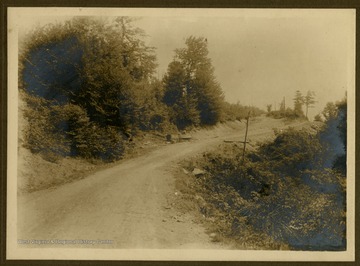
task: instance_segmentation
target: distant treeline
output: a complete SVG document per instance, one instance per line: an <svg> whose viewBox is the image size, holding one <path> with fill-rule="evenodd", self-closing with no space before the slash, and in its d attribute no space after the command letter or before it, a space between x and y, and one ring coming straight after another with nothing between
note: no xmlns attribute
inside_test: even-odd
<svg viewBox="0 0 360 266"><path fill-rule="evenodd" d="M307 94L304 96L298 89L295 93L295 97L291 100L293 100L294 107L293 108L289 107L286 107L285 98L285 96L282 101L281 101L279 110L272 110L272 106L271 104L267 105L267 115L275 118L298 119L308 119L308 112L309 108L313 108L315 103L316 103L315 98L315 93L312 91L307 91ZM304 105L305 107L305 112L304 114L303 107Z"/></svg>
<svg viewBox="0 0 360 266"><path fill-rule="evenodd" d="M132 26L132 20L126 16L110 20L88 17L78 17L61 24L50 24L40 27L29 33L21 45L19 61L19 84L20 94L27 104L25 115L30 125L26 130L25 145L33 152L40 153L49 159L59 156L80 156L86 158L98 158L109 161L121 158L126 147L127 140L141 131L159 131L166 132L201 126L213 125L219 122L244 118L250 109L253 116L262 112L258 109L225 103L222 88L214 76L214 68L209 57L206 38L190 36L185 42L185 47L175 50L173 61L169 63L167 72L162 79L155 78L155 74L157 66L155 48L147 46L143 40L145 33L141 30Z"/></svg>
<svg viewBox="0 0 360 266"><path fill-rule="evenodd" d="M253 106L246 106L242 105L239 103L234 104L226 102L224 104L224 121L233 121L237 120L241 121L241 120L249 115L252 116L258 116L265 113L265 111Z"/></svg>

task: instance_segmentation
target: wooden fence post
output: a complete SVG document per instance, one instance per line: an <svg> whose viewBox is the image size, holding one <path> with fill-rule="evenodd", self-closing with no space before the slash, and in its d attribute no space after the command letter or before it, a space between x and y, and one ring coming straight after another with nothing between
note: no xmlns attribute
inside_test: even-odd
<svg viewBox="0 0 360 266"><path fill-rule="evenodd" d="M244 143L242 159L242 163L244 164L245 158L246 145L247 141L248 127L250 115L250 111L249 110L248 115L246 119L246 129Z"/></svg>

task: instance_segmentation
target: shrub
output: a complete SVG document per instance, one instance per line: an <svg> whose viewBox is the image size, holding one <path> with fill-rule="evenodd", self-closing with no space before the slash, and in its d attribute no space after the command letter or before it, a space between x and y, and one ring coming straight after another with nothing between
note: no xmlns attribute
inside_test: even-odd
<svg viewBox="0 0 360 266"><path fill-rule="evenodd" d="M85 110L79 106L72 104L68 104L58 105L51 101L24 93L28 107L25 112L25 116L29 122L29 126L26 131L25 138L25 147L29 148L33 153L40 153L46 160L53 161L65 156L81 156L85 158L97 158L106 161L112 161L121 158L124 152L123 136L115 127L102 127L90 121Z"/></svg>
<svg viewBox="0 0 360 266"><path fill-rule="evenodd" d="M59 157L69 155L71 148L71 143L64 133L63 131L59 131L57 125L61 124L61 117L55 108L51 105L50 101L34 96L27 96L26 100L27 104L30 108L27 108L24 114L29 123L29 125L25 132L25 147L29 149L34 153L39 153L46 159L52 161L56 161Z"/></svg>
<svg viewBox="0 0 360 266"><path fill-rule="evenodd" d="M287 175L296 176L298 172L307 168L312 167L320 163L319 161L323 152L319 139L316 135L310 133L305 130L298 131L293 128L289 128L288 130L281 132L275 132L276 137L274 141L260 145L259 152L260 156L270 164L272 164L271 168L277 171L281 171L282 173Z"/></svg>
<svg viewBox="0 0 360 266"><path fill-rule="evenodd" d="M287 110L272 111L268 112L267 115L268 116L278 119L284 118L287 119L291 120L298 119L305 119L305 117L302 113L296 112L290 108L285 109Z"/></svg>
<svg viewBox="0 0 360 266"><path fill-rule="evenodd" d="M287 131L276 132L275 140L261 145L257 151L249 153L243 162L241 155L241 149L236 145L230 146L223 146L215 152L204 154L204 159L199 162L201 168L206 169L206 177L197 179L199 191L203 197L212 207L207 207L218 211L207 212L218 220L224 234L239 241L250 241L252 247L269 248L277 248L286 243L293 249L314 250L342 250L346 249L345 222L346 218L345 207L346 177L337 172L325 167L326 161L324 155L328 152L327 147L322 145L319 134L311 134L303 130L297 131L290 127ZM227 223L220 222L225 215Z"/></svg>
<svg viewBox="0 0 360 266"><path fill-rule="evenodd" d="M124 140L120 132L116 128L108 126L104 128L94 123L90 123L90 124L83 128L79 128L75 135L76 147L78 154L83 157L89 159L93 158L97 158L101 159L106 162L113 161L120 159L124 154L125 149Z"/></svg>

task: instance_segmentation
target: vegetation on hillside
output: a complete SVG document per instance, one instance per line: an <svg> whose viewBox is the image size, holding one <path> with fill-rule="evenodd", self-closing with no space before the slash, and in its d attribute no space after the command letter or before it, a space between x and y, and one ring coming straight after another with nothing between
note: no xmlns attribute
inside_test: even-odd
<svg viewBox="0 0 360 266"><path fill-rule="evenodd" d="M346 100L337 104L332 117L328 118L320 130L315 133L305 129L299 131L292 128L284 131L275 132L276 138L272 141L261 144L256 151L248 152L245 158L242 157L242 146L234 145L224 145L216 151L203 154L202 160L189 162L184 166L190 171L195 167L205 170L204 175L195 177L195 194L202 199L199 207L202 214L210 220L215 221L214 231L226 238L234 239L247 248L264 249L279 249L287 246L291 249L314 250L346 250L346 244Z"/></svg>
<svg viewBox="0 0 360 266"><path fill-rule="evenodd" d="M153 76L157 68L155 48L147 46L144 41L145 32L132 26L132 19L127 17L119 17L112 19L89 17L77 17L63 23L47 25L36 29L28 35L21 45L19 60L19 84L20 94L27 104L24 115L31 125L26 129L25 146L33 152L42 154L44 158L54 161L60 157L68 156L100 159L106 161L113 161L121 158L135 135L141 132L158 131L167 132L190 127L213 125L226 119L235 119L244 116L235 108L230 110L224 100L222 90L214 75L214 68L208 55L207 39L191 36L185 40L185 47L175 50L174 60L170 62L167 73L161 81Z"/></svg>

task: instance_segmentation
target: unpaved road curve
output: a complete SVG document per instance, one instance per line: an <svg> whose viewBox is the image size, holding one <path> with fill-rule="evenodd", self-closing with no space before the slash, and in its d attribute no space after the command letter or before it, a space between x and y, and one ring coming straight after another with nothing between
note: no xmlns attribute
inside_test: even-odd
<svg viewBox="0 0 360 266"><path fill-rule="evenodd" d="M243 139L245 128L245 123L232 123L225 126L220 126L211 130L203 130L194 134L194 140L190 142L185 142L163 146L145 155L125 161L114 167L97 172L84 179L52 189L43 190L18 197L18 239L69 240L113 240L112 244L100 245L104 248L227 248L218 243L213 243L201 225L194 222L188 216L178 213L172 208L169 195L173 196L175 192L174 177L171 173L171 167L176 165L179 160L192 156L207 149L214 148L225 139ZM251 142L261 141L273 135L273 128L287 127L281 121L267 118L259 118L251 122L248 135ZM85 247L99 247L99 245L81 245Z"/></svg>

